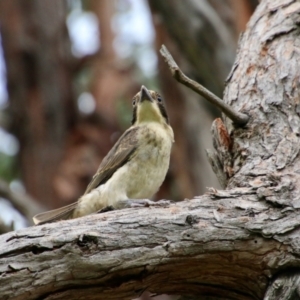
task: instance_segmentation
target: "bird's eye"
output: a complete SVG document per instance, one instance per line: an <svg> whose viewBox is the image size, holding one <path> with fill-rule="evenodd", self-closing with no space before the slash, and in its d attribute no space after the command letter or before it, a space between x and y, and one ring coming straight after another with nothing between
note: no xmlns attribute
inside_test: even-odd
<svg viewBox="0 0 300 300"><path fill-rule="evenodd" d="M136 102L136 100L133 100L132 103L133 106L135 106Z"/></svg>
<svg viewBox="0 0 300 300"><path fill-rule="evenodd" d="M160 103L162 103L162 99L159 95L157 98L157 101Z"/></svg>

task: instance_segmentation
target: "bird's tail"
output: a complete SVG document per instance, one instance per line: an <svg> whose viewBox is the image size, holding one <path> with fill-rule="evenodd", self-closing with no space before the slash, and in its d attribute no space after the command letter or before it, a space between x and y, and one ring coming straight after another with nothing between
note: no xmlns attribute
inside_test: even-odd
<svg viewBox="0 0 300 300"><path fill-rule="evenodd" d="M78 202L76 202L69 205L56 209L48 211L38 214L33 217L33 221L36 225L40 225L45 223L49 223L60 220L64 220L69 219L74 211L78 204Z"/></svg>

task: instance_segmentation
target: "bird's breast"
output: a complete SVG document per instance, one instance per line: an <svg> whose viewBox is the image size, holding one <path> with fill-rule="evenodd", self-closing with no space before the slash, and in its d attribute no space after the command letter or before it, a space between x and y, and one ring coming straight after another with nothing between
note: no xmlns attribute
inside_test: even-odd
<svg viewBox="0 0 300 300"><path fill-rule="evenodd" d="M137 147L129 161L127 162L117 170L105 184L101 185L90 193L95 198L93 202L101 203L102 206L112 205L113 206L117 206L118 201L128 199L138 199L151 198L158 190L164 180L169 167L170 155L173 139L173 133L170 127L165 128L161 125L151 124L152 125L142 126L138 130L136 138L138 139ZM97 200L100 196L101 201Z"/></svg>
<svg viewBox="0 0 300 300"><path fill-rule="evenodd" d="M152 126L145 126L139 133L139 145L134 156L128 164L128 172L129 177L128 179L127 194L128 198L136 199L147 198L151 198L158 190L164 180L169 167L170 155L173 137L160 125L153 124Z"/></svg>

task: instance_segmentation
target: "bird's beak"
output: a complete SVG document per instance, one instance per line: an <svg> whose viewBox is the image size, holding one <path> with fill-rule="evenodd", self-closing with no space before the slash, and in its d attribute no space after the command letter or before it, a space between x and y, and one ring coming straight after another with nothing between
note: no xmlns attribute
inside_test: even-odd
<svg viewBox="0 0 300 300"><path fill-rule="evenodd" d="M147 101L153 102L153 100L150 93L146 87L142 85L140 93L141 97L140 95L141 99L140 97L140 102Z"/></svg>

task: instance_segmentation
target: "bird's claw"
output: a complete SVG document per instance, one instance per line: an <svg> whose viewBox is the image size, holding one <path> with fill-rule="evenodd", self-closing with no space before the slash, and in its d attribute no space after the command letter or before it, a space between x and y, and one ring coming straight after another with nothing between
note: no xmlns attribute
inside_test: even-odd
<svg viewBox="0 0 300 300"><path fill-rule="evenodd" d="M96 212L99 213L103 213L115 210L115 208L114 207L110 205L111 206L107 206Z"/></svg>

